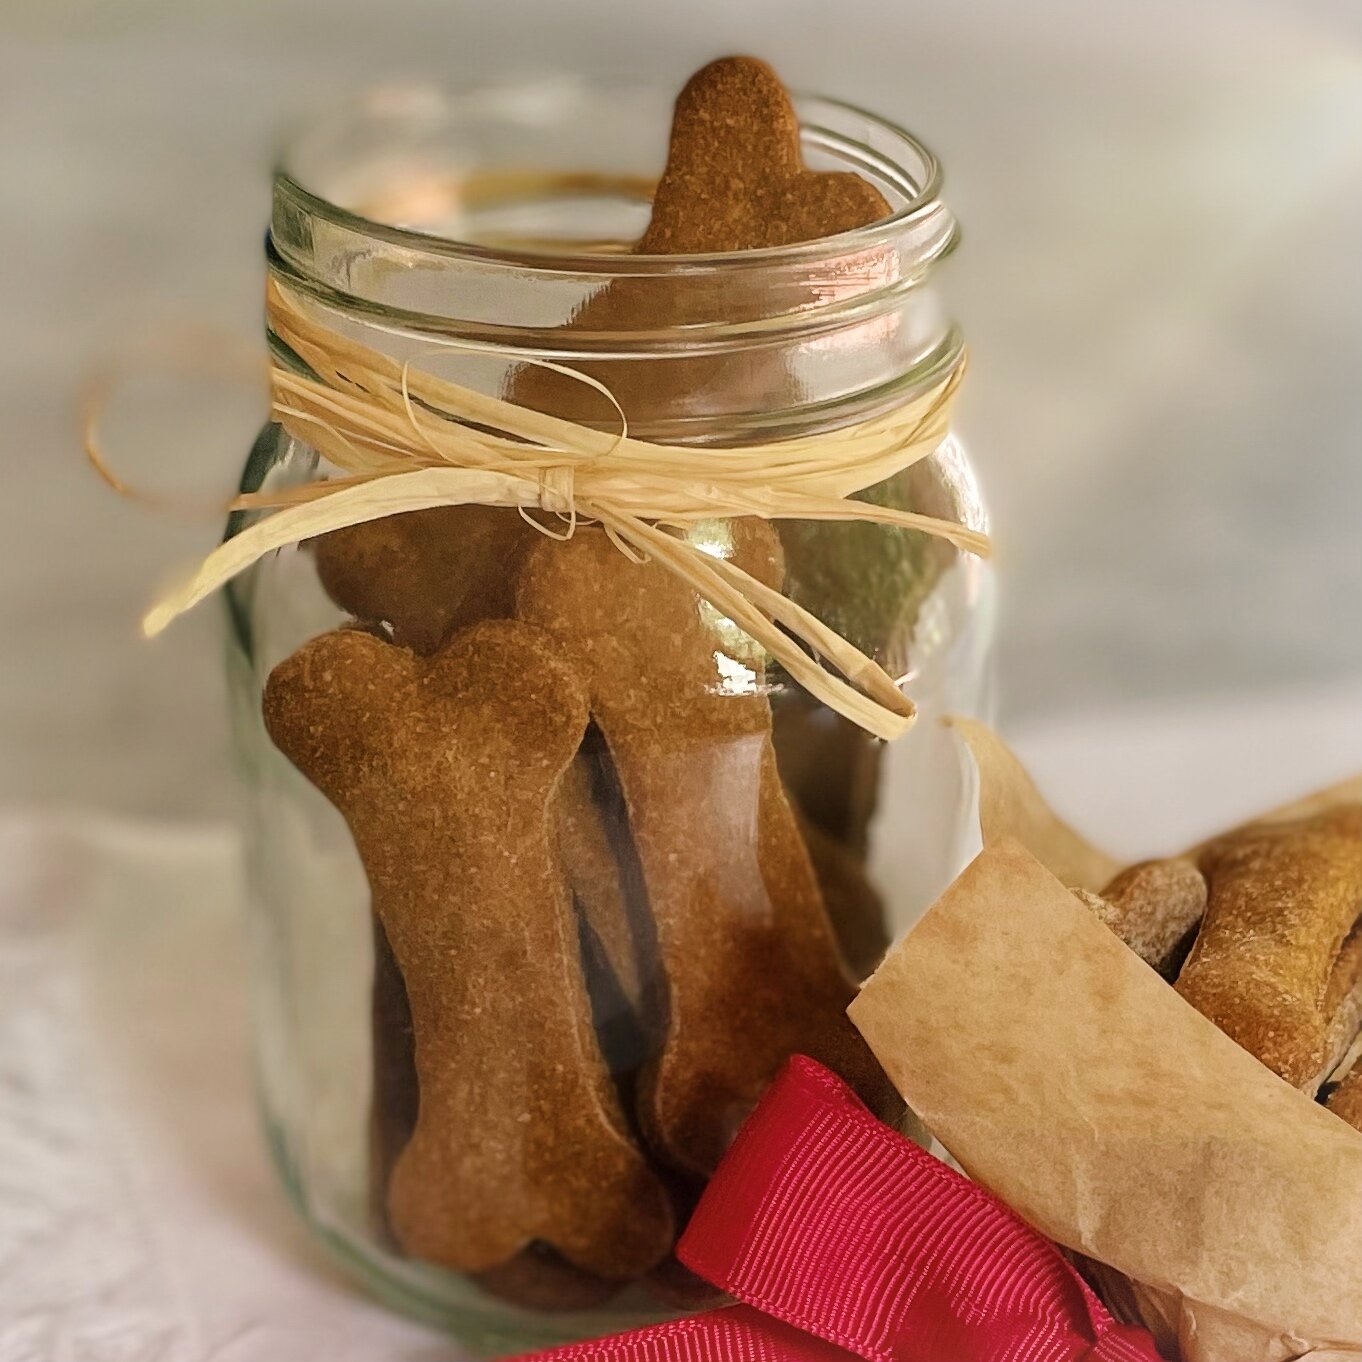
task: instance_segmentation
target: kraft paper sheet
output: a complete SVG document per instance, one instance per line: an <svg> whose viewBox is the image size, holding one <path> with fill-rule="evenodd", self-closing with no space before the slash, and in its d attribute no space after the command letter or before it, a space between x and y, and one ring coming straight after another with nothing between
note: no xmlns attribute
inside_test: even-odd
<svg viewBox="0 0 1362 1362"><path fill-rule="evenodd" d="M1010 751L981 724L957 723L979 764L984 851L886 960L851 1007L851 1016L910 1105L963 1168L1049 1237L1091 1261L1094 1279L1117 1316L1150 1327L1167 1356L1189 1362L1317 1362L1362 1356L1362 1135L1270 1072L1187 1004L1075 898L1067 886L1100 889L1120 866L1055 817ZM1362 796L1362 780L1353 780L1267 815L1284 818Z"/></svg>

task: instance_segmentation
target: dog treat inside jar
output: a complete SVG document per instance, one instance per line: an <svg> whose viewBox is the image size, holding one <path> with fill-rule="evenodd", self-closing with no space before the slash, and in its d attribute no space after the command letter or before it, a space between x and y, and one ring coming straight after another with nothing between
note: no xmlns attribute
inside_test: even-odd
<svg viewBox="0 0 1362 1362"><path fill-rule="evenodd" d="M250 789L262 1093L284 1179L310 1223L388 1298L441 1317L472 1346L493 1352L622 1328L705 1299L672 1252L705 1179L785 1058L803 1052L835 1069L882 1115L895 1114L892 1089L844 1014L861 978L958 870L969 848L968 793L944 713L986 713L991 600L982 514L971 468L949 425L965 351L937 293L936 269L957 240L933 157L902 130L833 101L790 96L763 63L736 57L707 66L680 93L564 85L376 99L310 126L288 148L275 181L268 292L274 418L254 446L228 536L185 599L228 576L234 711Z"/></svg>

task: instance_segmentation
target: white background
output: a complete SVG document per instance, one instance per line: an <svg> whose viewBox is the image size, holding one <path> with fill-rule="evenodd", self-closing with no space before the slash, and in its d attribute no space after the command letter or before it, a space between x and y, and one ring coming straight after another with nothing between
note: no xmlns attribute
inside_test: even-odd
<svg viewBox="0 0 1362 1362"><path fill-rule="evenodd" d="M1353 680L1362 675L1362 11L1356 0L1187 0L919 3L903 0L552 3L380 0L5 0L0 6L0 444L0 803L81 804L183 817L221 812L228 798L216 610L206 608L154 648L133 639L133 620L159 578L213 542L216 523L166 521L108 496L82 466L75 442L74 400L82 370L150 325L196 317L257 337L270 149L282 117L359 81L627 69L672 84L710 56L742 49L770 58L792 84L850 98L907 123L941 154L966 238L949 283L975 352L962 418L995 512L1003 586L1002 692L1005 721L1032 721L1155 699ZM179 463L181 485L223 492L251 434L240 414L144 451L148 465Z"/></svg>

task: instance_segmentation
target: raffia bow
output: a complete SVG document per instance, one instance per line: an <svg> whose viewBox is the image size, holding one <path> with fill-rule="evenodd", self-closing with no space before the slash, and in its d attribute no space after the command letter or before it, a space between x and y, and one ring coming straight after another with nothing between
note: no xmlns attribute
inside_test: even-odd
<svg viewBox="0 0 1362 1362"><path fill-rule="evenodd" d="M599 431L471 390L396 361L316 321L276 279L269 282L266 307L274 334L312 370L313 378L274 362L271 372L271 418L342 471L342 476L277 492L243 494L231 508L274 510L210 552L187 583L163 597L142 620L148 638L269 552L325 533L402 512L465 504L541 509L567 519L566 536L583 520L599 523L623 553L660 563L746 632L811 693L876 736L892 740L912 725L915 708L881 667L791 599L671 531L704 520L741 516L877 523L939 535L968 553L987 554L988 536L957 523L850 499L931 453L947 435L950 407L963 373L963 361L936 387L898 408L851 427L809 438L745 447L698 449L649 443L629 436L623 413L603 383L572 369L535 361L599 390L620 415L621 433ZM443 340L439 350L483 349ZM800 643L837 671L822 666Z"/></svg>

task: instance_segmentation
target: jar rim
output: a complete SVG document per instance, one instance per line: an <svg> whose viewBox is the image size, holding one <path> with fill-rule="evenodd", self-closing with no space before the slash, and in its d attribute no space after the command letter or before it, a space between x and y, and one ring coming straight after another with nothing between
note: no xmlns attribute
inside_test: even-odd
<svg viewBox="0 0 1362 1362"><path fill-rule="evenodd" d="M963 340L927 279L958 239L954 217L940 196L941 172L937 157L897 126L841 102L794 96L810 168L860 172L882 188L893 212L874 224L810 242L727 254L635 255L632 251L666 144L673 100L661 85L565 78L447 90L420 86L362 94L295 132L280 167L266 252L271 276L336 328L402 362L437 344L472 385L499 391L511 369L538 362L590 371L628 406L631 430L662 444L753 443L831 428L896 403L934 382L959 360ZM299 362L270 331L270 343L282 364ZM611 247L573 252L586 235ZM618 286L614 306L590 306ZM565 248L539 251L540 240Z"/></svg>
<svg viewBox="0 0 1362 1362"><path fill-rule="evenodd" d="M825 137L844 149L854 149L856 164L895 189L905 200L886 217L846 231L788 245L729 252L658 254L580 250L541 250L482 244L450 235L384 221L310 187L293 162L304 139L320 130L325 119L358 119L370 114L388 118L403 97L417 108L485 100L505 100L543 88L542 81L504 81L457 87L421 86L399 92L380 86L297 120L286 133L275 155L273 177L276 211L280 200L312 217L416 254L540 274L585 273L610 278L706 273L745 267L803 266L894 243L895 237L914 236L925 219L945 217L918 263L925 264L952 250L958 238L958 226L940 198L944 179L939 159L920 139L899 124L848 101L792 91L802 136ZM904 148L901 158L814 121L821 113L857 122L883 141ZM656 94L656 85L593 79L592 90ZM903 161L913 157L918 173L911 176Z"/></svg>

